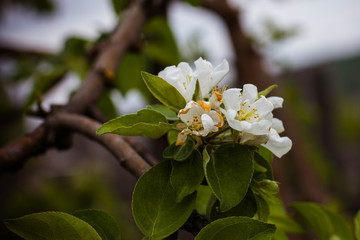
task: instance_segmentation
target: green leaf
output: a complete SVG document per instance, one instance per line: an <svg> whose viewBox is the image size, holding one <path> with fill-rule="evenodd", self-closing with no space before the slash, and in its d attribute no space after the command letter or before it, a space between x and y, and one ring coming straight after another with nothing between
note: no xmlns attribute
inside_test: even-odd
<svg viewBox="0 0 360 240"><path fill-rule="evenodd" d="M145 72L141 72L142 77L144 81L148 88L155 98L157 98L159 101L172 110L176 112L185 107L186 103L185 99L184 98L178 91L178 90L163 79L159 77Z"/></svg>
<svg viewBox="0 0 360 240"><path fill-rule="evenodd" d="M298 234L304 232L303 228L297 223L288 215L284 206L282 202L281 202L277 204L269 204L270 214L268 218L268 222L273 224L276 225L277 229L282 231L286 233L294 233Z"/></svg>
<svg viewBox="0 0 360 240"><path fill-rule="evenodd" d="M209 201L210 195L211 197L211 192L210 188L206 185L200 185L197 190L196 207L196 211L201 215L206 215L207 205Z"/></svg>
<svg viewBox="0 0 360 240"><path fill-rule="evenodd" d="M144 51L147 57L151 60L159 63L166 66L178 64L181 60L176 41L171 29L165 17L152 17L143 28L144 38L146 42Z"/></svg>
<svg viewBox="0 0 360 240"><path fill-rule="evenodd" d="M251 151L245 146L239 144L231 143L222 145L215 151L208 152L204 154L204 170L207 181L214 194L220 200L220 211L224 212L229 210L239 204L246 194L253 175L253 160Z"/></svg>
<svg viewBox="0 0 360 240"><path fill-rule="evenodd" d="M154 166L142 176L141 176L136 185L133 193L132 206L132 210L135 221L142 233L149 237L146 239L161 239L171 234L180 228L186 221L195 207L196 194L194 193L184 198L180 203L176 202L176 195L174 190L170 183L170 174L172 169L171 162L172 161L166 160Z"/></svg>
<svg viewBox="0 0 360 240"><path fill-rule="evenodd" d="M360 240L360 212L359 210L354 219L354 225L355 235L357 240Z"/></svg>
<svg viewBox="0 0 360 240"><path fill-rule="evenodd" d="M178 146L174 143L169 146L165 149L163 153L163 157L167 159L173 159L177 161L183 161L190 157L190 156L194 150L195 143L194 142L192 139L188 138L188 140L182 145Z"/></svg>
<svg viewBox="0 0 360 240"><path fill-rule="evenodd" d="M167 133L171 128L171 124L168 124L165 117L161 114L153 110L147 109L143 109L134 114L130 114L119 117L111 120L103 124L97 131L97 135L101 135L107 133L112 133L121 135L132 136L143 136L153 138L158 138Z"/></svg>
<svg viewBox="0 0 360 240"><path fill-rule="evenodd" d="M273 158L273 153L271 151L264 147L260 145L257 151L262 157L270 163L272 162Z"/></svg>
<svg viewBox="0 0 360 240"><path fill-rule="evenodd" d="M120 240L120 232L117 224L113 217L102 211L93 209L87 209L85 210L81 210L75 211L72 215L86 222L92 226L97 232L101 238L103 240Z"/></svg>
<svg viewBox="0 0 360 240"><path fill-rule="evenodd" d="M146 69L148 65L146 56L142 53L127 52L123 57L116 72L115 85L116 88L119 89L122 94L125 95L131 90L135 89L140 91L147 99L152 101L154 100L151 94L148 90L142 78L140 73Z"/></svg>
<svg viewBox="0 0 360 240"><path fill-rule="evenodd" d="M176 143L178 134L179 132L174 130L170 130L167 135L167 138L170 145L174 143Z"/></svg>
<svg viewBox="0 0 360 240"><path fill-rule="evenodd" d="M254 159L255 163L256 163L262 167L266 170L265 173L266 178L272 180L274 179L273 175L273 171L269 161L266 160L263 156L256 152L254 154Z"/></svg>
<svg viewBox="0 0 360 240"><path fill-rule="evenodd" d="M183 1L188 3L195 7L200 6L202 4L203 0L183 0Z"/></svg>
<svg viewBox="0 0 360 240"><path fill-rule="evenodd" d="M47 72L40 73L34 76L34 82L33 89L30 94L28 98L26 103L26 107L29 107L37 98L46 93L65 76L68 70L68 68L64 66L56 66L51 70Z"/></svg>
<svg viewBox="0 0 360 240"><path fill-rule="evenodd" d="M151 109L156 111L160 113L164 116L165 116L167 120L172 121L176 121L180 119L177 117L177 113L176 113L167 107L163 105L159 104L153 104L155 105L150 105L146 107L149 109Z"/></svg>
<svg viewBox="0 0 360 240"><path fill-rule="evenodd" d="M211 223L202 229L195 239L196 240L244 240L248 239L255 240L270 240L272 237L276 229L274 225L261 222L250 218L244 217L231 217L219 219Z"/></svg>
<svg viewBox="0 0 360 240"><path fill-rule="evenodd" d="M210 220L213 221L220 218L224 218L234 216L238 216L253 217L257 210L257 208L254 197L250 189L242 201L236 206L228 211L224 212L222 212L218 211L220 205L219 201L216 201L212 208L210 215Z"/></svg>
<svg viewBox="0 0 360 240"><path fill-rule="evenodd" d="M258 97L263 96L265 96L271 92L271 91L277 87L279 86L275 84L270 86L269 87L262 91L258 93Z"/></svg>
<svg viewBox="0 0 360 240"><path fill-rule="evenodd" d="M294 203L289 206L294 209L300 214L313 229L314 231L321 240L327 240L331 238L336 236L340 239L353 239L352 235L350 231L343 220L338 216L328 210L323 206L313 203L301 202L297 202L299 203Z"/></svg>
<svg viewBox="0 0 360 240"><path fill-rule="evenodd" d="M110 92L108 91L106 91L100 98L97 103L97 105L103 114L110 119L114 118L118 115L114 104L110 96Z"/></svg>
<svg viewBox="0 0 360 240"><path fill-rule="evenodd" d="M112 0L112 5L114 10L117 15L119 15L124 9L126 5L126 2L128 1L122 0Z"/></svg>
<svg viewBox="0 0 360 240"><path fill-rule="evenodd" d="M285 232L279 229L278 230L278 226L276 224L277 229L276 230L272 239L273 240L288 240L290 239L286 236Z"/></svg>
<svg viewBox="0 0 360 240"><path fill-rule="evenodd" d="M199 151L195 150L191 156L184 161L180 162L176 161L172 161L172 169L170 178L170 182L176 193L176 199L179 203L185 197L196 191L199 186L204 178L204 173L202 167L202 157Z"/></svg>
<svg viewBox="0 0 360 240"><path fill-rule="evenodd" d="M259 220L266 222L268 218L270 212L269 210L269 206L267 202L262 197L255 194L254 195L257 207L257 213Z"/></svg>
<svg viewBox="0 0 360 240"><path fill-rule="evenodd" d="M84 221L69 214L61 212L43 212L41 213L36 213L27 215L19 218L7 220L5 221L5 225L12 231L22 237L28 240L55 240L74 239L78 239L101 240L101 238L94 228Z"/></svg>
<svg viewBox="0 0 360 240"><path fill-rule="evenodd" d="M202 100L202 95L200 87L199 81L197 78L196 82L196 86L195 91L192 97L192 100L196 101L201 100Z"/></svg>

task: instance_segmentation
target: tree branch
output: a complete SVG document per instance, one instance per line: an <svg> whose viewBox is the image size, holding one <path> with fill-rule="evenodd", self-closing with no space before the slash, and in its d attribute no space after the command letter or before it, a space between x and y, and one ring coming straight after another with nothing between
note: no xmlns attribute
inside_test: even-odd
<svg viewBox="0 0 360 240"><path fill-rule="evenodd" d="M53 114L59 112L84 113L90 106L94 105L103 93L107 84L113 80L115 70L119 62L126 50L135 39L143 26L147 17L154 9L148 5L162 3L162 1L151 1L135 0L124 14L124 18L114 31L110 39L109 44L103 47L96 60L91 72L84 83L74 95L68 104L60 108L54 109ZM48 148L53 146L63 148L63 146L57 146L56 133L48 123L46 118L44 123L32 132L14 142L7 145L0 149L0 172L17 169L22 166L27 159L33 156L43 153Z"/></svg>
<svg viewBox="0 0 360 240"><path fill-rule="evenodd" d="M100 136L96 135L96 131L101 125L100 123L89 118L81 115L68 113L58 113L54 115L49 117L47 121L50 126L56 129L67 129L77 133L79 133L97 142L103 146L111 152L115 157L120 164L137 178L150 168L150 165L127 143L121 136L113 134L106 134Z"/></svg>

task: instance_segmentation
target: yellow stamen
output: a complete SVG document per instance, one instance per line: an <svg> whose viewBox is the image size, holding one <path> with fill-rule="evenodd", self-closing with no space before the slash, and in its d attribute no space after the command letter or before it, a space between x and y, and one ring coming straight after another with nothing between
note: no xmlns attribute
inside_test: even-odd
<svg viewBox="0 0 360 240"><path fill-rule="evenodd" d="M220 128L224 125L224 121L222 116L217 112L216 113L219 117L220 118L220 122L216 125L214 125Z"/></svg>
<svg viewBox="0 0 360 240"><path fill-rule="evenodd" d="M211 105L202 101L197 101L198 104L206 111L210 111L211 107Z"/></svg>
<svg viewBox="0 0 360 240"><path fill-rule="evenodd" d="M180 114L185 114L189 112L190 110L190 108L186 109L181 109L179 113Z"/></svg>

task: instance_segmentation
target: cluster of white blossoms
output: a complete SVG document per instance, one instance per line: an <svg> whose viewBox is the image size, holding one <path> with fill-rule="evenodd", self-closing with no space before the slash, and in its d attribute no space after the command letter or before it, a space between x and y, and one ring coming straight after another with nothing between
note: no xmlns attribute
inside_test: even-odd
<svg viewBox="0 0 360 240"><path fill-rule="evenodd" d="M271 97L259 96L257 87L251 84L246 84L241 88L219 89L218 84L229 71L229 65L227 61L223 59L222 63L214 68L211 63L199 57L195 62L196 71L192 70L188 63L182 62L177 66L171 66L166 68L157 75L176 88L181 94L187 102L185 108L179 111L178 116L185 125L184 129L179 133L176 144L181 145L185 143L189 135L198 140L202 137L211 136L216 134L208 135L217 132L221 129L227 127L232 128L236 134L235 141L245 145L256 145L260 144L274 153L277 157L281 157L291 149L292 143L288 137L280 137L279 134L283 132L284 128L281 120L273 117L272 111L277 108L282 108L283 98L279 97ZM198 99L193 99L196 89L197 81L199 85L200 94L196 94Z"/></svg>

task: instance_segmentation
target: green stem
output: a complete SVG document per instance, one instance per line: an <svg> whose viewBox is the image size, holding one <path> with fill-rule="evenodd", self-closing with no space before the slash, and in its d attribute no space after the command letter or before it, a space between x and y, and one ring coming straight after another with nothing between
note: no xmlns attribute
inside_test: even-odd
<svg viewBox="0 0 360 240"><path fill-rule="evenodd" d="M209 135L208 138L210 139L214 138L220 134L230 129L230 127L226 122L225 124L222 128L218 129L220 130L214 133Z"/></svg>
<svg viewBox="0 0 360 240"><path fill-rule="evenodd" d="M175 127L172 127L172 129L170 129L178 132L181 132L183 130Z"/></svg>

